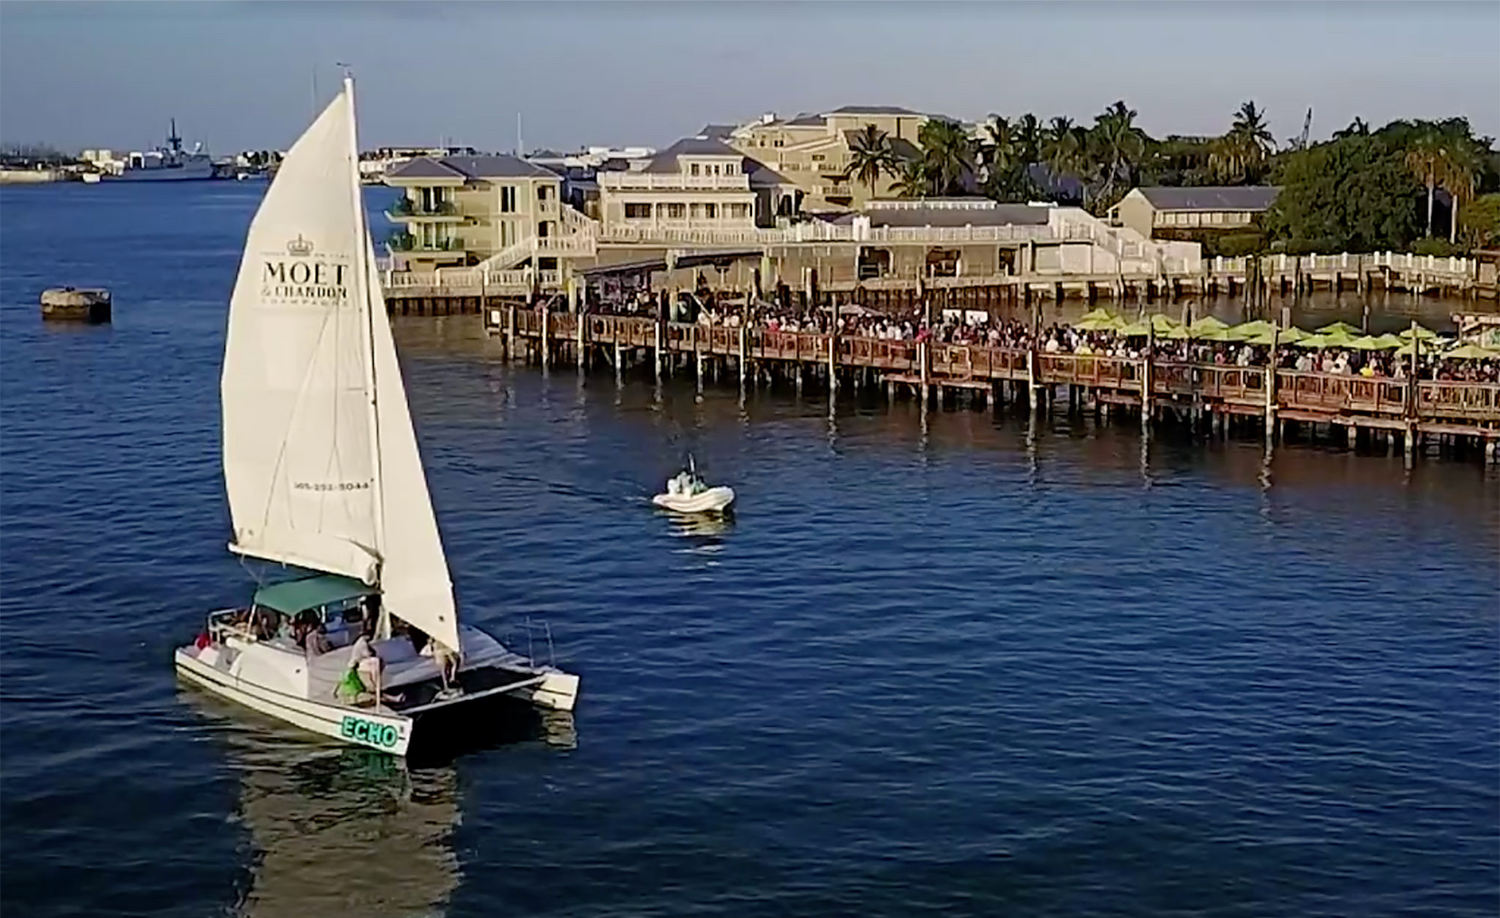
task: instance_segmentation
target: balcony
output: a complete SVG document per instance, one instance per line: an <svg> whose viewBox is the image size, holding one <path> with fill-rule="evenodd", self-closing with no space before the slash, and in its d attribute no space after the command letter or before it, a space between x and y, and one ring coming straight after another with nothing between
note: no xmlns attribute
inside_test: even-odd
<svg viewBox="0 0 1500 918"><path fill-rule="evenodd" d="M390 251L413 254L434 253L461 253L466 251L462 237L450 237L428 241L424 241L410 233L395 233L389 237L386 244Z"/></svg>
<svg viewBox="0 0 1500 918"><path fill-rule="evenodd" d="M598 179L602 187L611 190L730 190L749 191L749 181L746 174L695 176L678 173L626 172L601 172Z"/></svg>
<svg viewBox="0 0 1500 918"><path fill-rule="evenodd" d="M388 221L398 223L424 222L447 223L464 223L465 217L460 214L455 204L449 201L441 201L429 206L409 198L404 197L399 199L385 212Z"/></svg>

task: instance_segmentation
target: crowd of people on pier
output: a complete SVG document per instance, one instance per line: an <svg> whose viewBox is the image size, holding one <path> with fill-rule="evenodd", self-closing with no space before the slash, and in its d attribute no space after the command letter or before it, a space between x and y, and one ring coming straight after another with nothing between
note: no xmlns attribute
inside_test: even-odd
<svg viewBox="0 0 1500 918"><path fill-rule="evenodd" d="M1156 361L1264 368L1274 359L1279 370L1400 380L1410 378L1413 365L1409 342L1404 348L1365 349L1338 345L1305 347L1294 342L1274 348L1262 343L1170 335L1153 336L1106 328L1082 328L1065 323L1051 323L1035 331L1022 322L950 312L930 325L919 314L903 318L883 315L863 307L843 307L837 316L830 308L802 311L761 303L749 314L752 326L767 332L829 334L915 344L922 342L1019 350L1037 349L1042 354L1087 355L1139 360L1149 355ZM1423 336L1417 349L1416 369L1420 379L1465 382L1500 383L1500 354L1448 356L1454 342ZM711 296L698 299L693 320L703 326L737 328L746 320L743 304L720 304ZM644 295L598 312L625 315L654 315L662 304Z"/></svg>

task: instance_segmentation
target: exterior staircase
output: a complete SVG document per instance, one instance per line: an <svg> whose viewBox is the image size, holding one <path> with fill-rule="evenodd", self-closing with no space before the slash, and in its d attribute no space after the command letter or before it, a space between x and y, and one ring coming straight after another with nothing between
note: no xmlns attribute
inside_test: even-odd
<svg viewBox="0 0 1500 918"><path fill-rule="evenodd" d="M543 257L570 258L591 257L597 252L598 223L565 204L560 210L559 224L565 231L556 236L530 236L511 244L478 264L477 268L489 271L501 271L513 268L531 259Z"/></svg>

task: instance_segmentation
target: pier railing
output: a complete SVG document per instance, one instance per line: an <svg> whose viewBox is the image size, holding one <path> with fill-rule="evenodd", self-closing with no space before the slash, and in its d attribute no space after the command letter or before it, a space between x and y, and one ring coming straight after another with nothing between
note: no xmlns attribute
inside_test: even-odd
<svg viewBox="0 0 1500 918"><path fill-rule="evenodd" d="M968 385L976 382L1031 381L1039 385L1076 385L1136 400L1149 367L1152 394L1180 402L1194 399L1241 413L1262 413L1269 405L1305 419L1358 416L1385 424L1401 424L1409 420L1500 427L1500 384L1424 380L1414 386L1407 380L1275 370L1274 399L1267 399L1272 373L1268 368L1187 363L1101 355L1044 353L978 344L928 343L925 349L911 341L840 335L832 340L832 357L838 366L869 368L938 385ZM825 334L667 322L661 326L661 345L666 352L821 365L830 360L830 336ZM582 319L562 313L547 314L546 335L552 342L642 348L657 347L658 324L649 317L585 315ZM486 319L493 331L502 332L510 321L517 337L541 338L544 320L539 310L513 308L507 321L497 309ZM580 338L578 321L585 323Z"/></svg>

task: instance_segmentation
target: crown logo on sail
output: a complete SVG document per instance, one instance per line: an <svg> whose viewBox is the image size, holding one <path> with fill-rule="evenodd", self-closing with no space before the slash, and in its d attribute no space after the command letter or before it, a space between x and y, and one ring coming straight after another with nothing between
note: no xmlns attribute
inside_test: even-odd
<svg viewBox="0 0 1500 918"><path fill-rule="evenodd" d="M312 254L314 250L313 243L307 240L299 233L296 239L288 242L286 246L287 252L293 256L304 257Z"/></svg>

